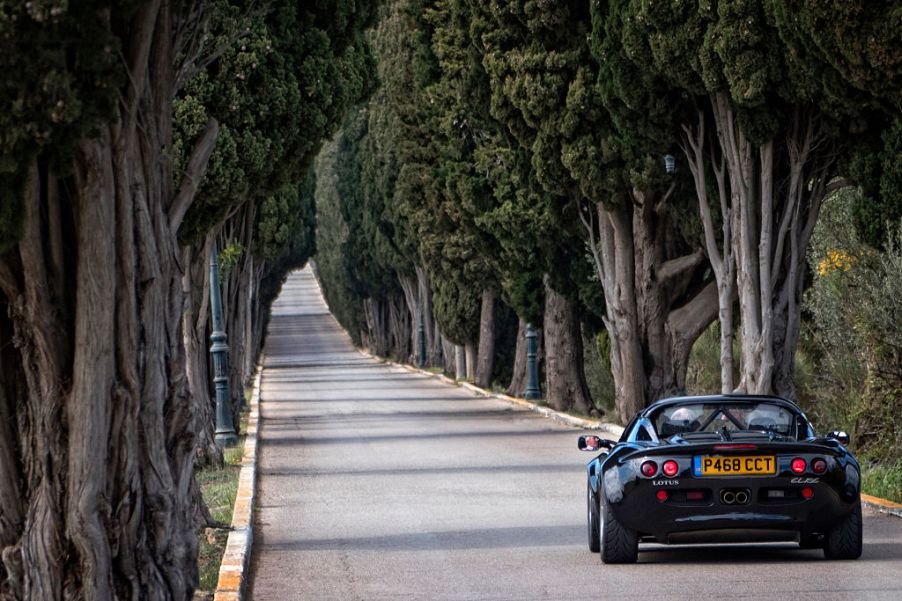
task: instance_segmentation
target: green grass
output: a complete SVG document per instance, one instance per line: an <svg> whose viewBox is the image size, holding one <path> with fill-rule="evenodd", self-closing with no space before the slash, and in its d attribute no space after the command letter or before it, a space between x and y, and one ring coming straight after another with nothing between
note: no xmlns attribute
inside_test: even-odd
<svg viewBox="0 0 902 601"><path fill-rule="evenodd" d="M877 466L865 469L862 476L862 490L867 494L899 503L902 503L902 463L896 463L895 465Z"/></svg>
<svg viewBox="0 0 902 601"><path fill-rule="evenodd" d="M243 457L244 436L240 436L237 447L225 449L223 453L224 459L224 467L212 467L199 470L194 474L212 518L227 527L221 528L206 528L199 536L199 573L198 598L204 598L203 592L212 593L216 589L221 561L225 549L237 491L240 468ZM241 433L246 431L249 415L245 412L241 418Z"/></svg>

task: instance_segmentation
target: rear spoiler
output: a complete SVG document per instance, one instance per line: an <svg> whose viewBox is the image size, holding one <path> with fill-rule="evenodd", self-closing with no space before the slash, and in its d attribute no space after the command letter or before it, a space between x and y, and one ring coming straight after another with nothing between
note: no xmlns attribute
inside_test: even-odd
<svg viewBox="0 0 902 601"><path fill-rule="evenodd" d="M639 457L662 456L680 456L704 454L758 454L762 453L785 454L801 454L814 453L830 455L837 457L845 454L842 450L828 443L809 441L763 442L762 443L718 441L714 442L675 444L663 443L659 446L654 446L638 449L623 456L623 461Z"/></svg>

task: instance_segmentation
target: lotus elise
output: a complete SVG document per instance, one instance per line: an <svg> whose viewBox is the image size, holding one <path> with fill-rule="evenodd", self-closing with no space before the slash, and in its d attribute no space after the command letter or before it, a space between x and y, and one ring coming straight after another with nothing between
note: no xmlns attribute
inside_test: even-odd
<svg viewBox="0 0 902 601"><path fill-rule="evenodd" d="M722 395L672 398L656 402L634 416L616 443L597 436L580 436L578 446L581 450L600 453L588 464L587 513L589 547L605 563L636 563L640 543L680 544L734 542L796 542L804 549L821 548L827 559L857 559L862 553L862 523L859 463L847 449L848 435L838 430L819 438L799 406L788 400L772 396Z"/></svg>

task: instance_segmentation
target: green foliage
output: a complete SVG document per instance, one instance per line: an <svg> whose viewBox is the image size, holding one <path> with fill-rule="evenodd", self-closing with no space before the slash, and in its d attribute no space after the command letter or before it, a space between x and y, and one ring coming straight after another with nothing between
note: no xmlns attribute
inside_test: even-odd
<svg viewBox="0 0 902 601"><path fill-rule="evenodd" d="M854 219L863 241L874 247L882 247L889 233L889 226L902 220L902 116L897 115L887 125L878 139L874 139L870 147L862 145L858 149L851 163L849 171L854 180L860 183L864 193L855 204Z"/></svg>
<svg viewBox="0 0 902 601"><path fill-rule="evenodd" d="M898 111L902 90L902 53L898 52L902 44L902 7L895 0L771 0L767 3L783 34L796 36L806 52L814 55L819 59L820 75L827 88L839 80ZM800 56L798 50L792 55Z"/></svg>
<svg viewBox="0 0 902 601"><path fill-rule="evenodd" d="M895 464L875 466L865 469L862 474L862 490L866 493L881 498L890 500L897 503L902 503L902 463Z"/></svg>
<svg viewBox="0 0 902 601"><path fill-rule="evenodd" d="M261 283L259 295L262 303L268 307L277 296L283 282L290 272L304 266L315 253L316 247L315 231L316 225L316 210L314 194L316 186L315 173L311 170L299 185L285 185L274 194L262 202L258 211L256 227L257 236L254 246L254 255L267 262L267 270Z"/></svg>
<svg viewBox="0 0 902 601"><path fill-rule="evenodd" d="M296 267L302 266L315 252L315 236L316 216L314 196L315 185L315 173L311 170L299 185L285 185L263 201L259 207L256 230L255 255L271 262L287 260Z"/></svg>
<svg viewBox="0 0 902 601"><path fill-rule="evenodd" d="M805 344L812 353L817 366L811 392L813 412L825 427L840 427L848 430L856 447L867 457L883 460L898 460L902 433L897 422L902 408L902 339L898 325L902 319L902 308L897 300L902 297L902 232L895 227L883 253L860 243L852 226L851 213L857 200L855 192L847 191L834 196L824 209L824 216L817 229L808 259L816 278L803 299L812 319L807 325Z"/></svg>
<svg viewBox="0 0 902 601"><path fill-rule="evenodd" d="M583 341L586 381L592 398L597 408L602 411L606 421L616 423L620 421L616 413L614 386L614 382L610 364L610 341L605 329L594 335L583 329Z"/></svg>
<svg viewBox="0 0 902 601"><path fill-rule="evenodd" d="M345 252L349 229L341 213L338 183L338 161L348 159L339 150L339 142L335 138L324 146L316 161L316 187L315 194L317 218L317 236L316 273L331 312L350 335L356 344L361 344L360 334L364 326L362 299L356 292L352 277L352 260Z"/></svg>
<svg viewBox="0 0 902 601"><path fill-rule="evenodd" d="M240 242L231 242L219 252L218 257L221 275L228 271L237 264L240 259L244 254L246 249Z"/></svg>
<svg viewBox="0 0 902 601"><path fill-rule="evenodd" d="M470 32L480 56L490 115L498 124L478 140L474 155L480 172L487 174L496 202L477 219L494 237L501 249L499 264L509 266L502 275L507 299L527 319L537 321L542 309L541 274L549 274L553 287L578 302L580 289L591 270L586 270L577 215L578 189L563 160L562 128L585 126L585 120L573 127L574 113L566 103L569 86L580 66L588 60L584 41L589 15L583 2L540 3L520 2L469 2Z"/></svg>
<svg viewBox="0 0 902 601"><path fill-rule="evenodd" d="M227 0L220 0L211 8L211 45L226 48L212 66L189 81L175 102L176 120L175 154L177 167L186 165L193 142L212 115L220 122L220 136L198 196L179 233L184 242L196 242L211 227L244 201L259 202L302 180L322 142L340 122L348 108L372 91L372 60L360 30L373 15L373 2L355 3L342 0L323 2L302 11L295 3L275 3L261 16L255 12L245 13Z"/></svg>
<svg viewBox="0 0 902 601"><path fill-rule="evenodd" d="M66 173L78 143L101 123L115 119L117 102L125 81L125 70L120 57L121 43L111 25L104 3L87 1L43 0L27 2L2 0L0 4L0 189L0 251L7 249L18 240L24 215L23 181L30 162L42 152L57 173ZM135 3L125 2L117 16L126 17Z"/></svg>

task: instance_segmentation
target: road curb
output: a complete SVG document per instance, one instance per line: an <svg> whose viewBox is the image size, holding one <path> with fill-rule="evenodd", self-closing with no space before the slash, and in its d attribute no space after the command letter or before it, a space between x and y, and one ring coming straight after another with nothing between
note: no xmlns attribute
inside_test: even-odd
<svg viewBox="0 0 902 601"><path fill-rule="evenodd" d="M257 447L258 439L260 389L262 374L262 358L255 374L243 455L231 527L221 565L217 587L214 596L214 601L241 601L245 597L253 538L253 526L256 484Z"/></svg>
<svg viewBox="0 0 902 601"><path fill-rule="evenodd" d="M375 355L359 348L359 352L365 356L383 363L402 368L406 370L440 380L466 389L472 392L477 396L497 399L536 413L560 423L577 428L601 431L619 437L623 432L623 427L595 419L578 417L557 411L551 408L534 402L500 393L495 393L476 386L469 382L464 382L453 379L442 373L437 373Z"/></svg>
<svg viewBox="0 0 902 601"><path fill-rule="evenodd" d="M902 518L902 504L862 493L861 496L861 500L863 505L876 511L897 517Z"/></svg>

